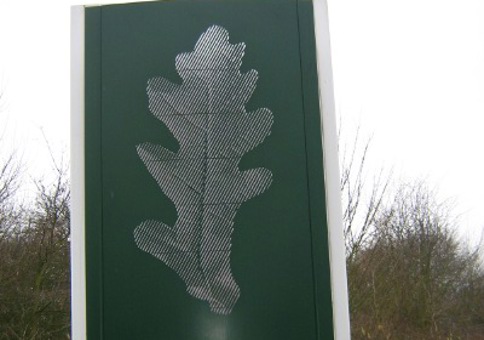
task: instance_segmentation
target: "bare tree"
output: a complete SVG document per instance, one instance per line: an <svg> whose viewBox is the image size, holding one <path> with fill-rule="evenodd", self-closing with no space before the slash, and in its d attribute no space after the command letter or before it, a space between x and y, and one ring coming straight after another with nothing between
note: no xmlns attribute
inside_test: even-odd
<svg viewBox="0 0 484 340"><path fill-rule="evenodd" d="M0 253L2 257L2 263L0 267L0 338L17 339L55 339L68 338L70 326L69 306L70 302L69 281L69 199L70 195L67 176L65 171L58 169L55 181L47 184L37 180L37 195L33 203L23 205L22 209L8 222L8 230L0 244Z"/></svg>
<svg viewBox="0 0 484 340"><path fill-rule="evenodd" d="M484 339L484 274L479 257L478 249L470 250L468 246L459 242L454 232L460 223L452 214L452 205L448 202L438 200L437 195L421 181L397 182L391 178L391 172L372 171L368 162L372 139L361 141L359 128L351 145L341 147L341 186L344 214L344 230L346 245L348 280L352 334L353 339Z"/></svg>
<svg viewBox="0 0 484 340"><path fill-rule="evenodd" d="M480 265L477 250L472 251L458 242L455 233L458 222L451 214L451 208L448 203L438 201L435 194L422 182L402 183L389 200L381 206L374 220L372 238L367 247L359 252L353 263L350 279L358 284L358 289L350 291L353 308L353 338L385 338L406 337L414 339L438 339L446 337L474 338L484 331L484 312L481 300L471 300L469 296L482 297L484 280L484 274Z"/></svg>
<svg viewBox="0 0 484 340"><path fill-rule="evenodd" d="M12 223L11 219L15 219L17 213L15 197L18 190L21 178L21 169L20 162L14 151L5 153L7 154L5 155L0 154L0 241L8 235ZM3 92L0 92L0 113L3 106L4 98Z"/></svg>
<svg viewBox="0 0 484 340"><path fill-rule="evenodd" d="M361 143L360 138L360 130L358 127L355 138L349 147L347 143L340 148L341 159L340 164L341 173L340 188L342 196L343 210L343 222L347 259L350 263L360 250L365 248L371 240L372 230L376 216L380 208L386 197L388 188L391 182L391 172L387 172L382 169L376 172L369 170L367 160L368 154L371 144L371 138L367 139Z"/></svg>

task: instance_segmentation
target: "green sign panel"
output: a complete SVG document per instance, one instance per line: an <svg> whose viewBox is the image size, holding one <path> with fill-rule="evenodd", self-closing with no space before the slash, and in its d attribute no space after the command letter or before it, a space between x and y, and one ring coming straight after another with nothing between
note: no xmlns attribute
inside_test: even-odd
<svg viewBox="0 0 484 340"><path fill-rule="evenodd" d="M229 340L334 339L334 324L324 183L313 9L311 1L284 0L263 1L179 1L88 7L84 9L85 97L84 101L85 217L85 320L87 339L116 339Z"/></svg>

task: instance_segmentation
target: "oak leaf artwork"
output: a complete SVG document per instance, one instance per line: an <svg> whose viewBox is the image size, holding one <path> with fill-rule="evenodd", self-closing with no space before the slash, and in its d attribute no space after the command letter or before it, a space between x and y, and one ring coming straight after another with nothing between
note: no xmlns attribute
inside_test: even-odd
<svg viewBox="0 0 484 340"><path fill-rule="evenodd" d="M179 85L158 76L148 81L147 90L150 112L164 123L179 143L179 151L173 152L159 145L146 142L136 146L138 155L165 195L174 203L177 213L177 219L173 227L157 220L146 220L135 228L134 237L137 246L161 261L177 273L186 285L187 292L194 297L208 302L212 312L225 315L230 314L240 295L240 290L231 271L230 258L235 216L241 204L267 190L272 182L272 174L268 169L258 168L240 171L238 165L242 156L260 144L270 135L273 122L273 113L265 107L247 113L245 106L255 90L258 77L257 71L240 72L245 47L244 43L230 44L228 31L221 26L213 25L200 35L193 51L176 55L175 67L183 82Z"/></svg>

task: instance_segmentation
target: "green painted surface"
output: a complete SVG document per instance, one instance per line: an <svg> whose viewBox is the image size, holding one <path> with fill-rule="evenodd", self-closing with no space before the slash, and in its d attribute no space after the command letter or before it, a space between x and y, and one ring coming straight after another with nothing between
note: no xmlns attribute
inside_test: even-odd
<svg viewBox="0 0 484 340"><path fill-rule="evenodd" d="M87 323L87 333L88 339L94 339L101 338L102 330L102 267L102 208L103 204L102 197L101 127L101 8L92 8L87 10L85 18L86 36L85 47L86 51L85 80L86 84L85 91L85 135L86 145L85 163L86 185L85 191L86 199L86 236L86 257Z"/></svg>
<svg viewBox="0 0 484 340"><path fill-rule="evenodd" d="M280 1L181 2L162 2L86 8L86 158L88 310L88 339L222 339L309 339L332 339L332 315L323 187L321 144L311 2ZM266 192L242 204L235 218L231 257L232 272L241 290L241 296L231 314L223 316L212 313L207 303L188 295L182 279L162 262L137 248L132 231L145 219L155 219L173 225L177 217L174 205L162 192L138 156L135 145L145 142L161 145L170 150L177 150L177 142L162 122L149 112L145 85L150 77L161 76L177 83L182 82L175 69L176 54L192 51L196 41L207 28L214 24L222 26L229 31L231 43L245 42L246 46L241 72L257 69L259 78L255 92L246 106L247 112L266 106L275 115L271 135L258 147L244 155L239 165L240 170L262 167L272 170L273 183Z"/></svg>

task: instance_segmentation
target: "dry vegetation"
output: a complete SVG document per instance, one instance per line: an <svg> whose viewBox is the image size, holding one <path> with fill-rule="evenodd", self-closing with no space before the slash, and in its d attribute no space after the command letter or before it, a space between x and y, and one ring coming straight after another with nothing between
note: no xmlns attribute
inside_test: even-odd
<svg viewBox="0 0 484 340"><path fill-rule="evenodd" d="M369 191L365 182L365 163L368 148L368 143L358 156L354 152L343 162L341 188L343 193L345 234L347 255L347 264L350 304L351 330L353 339L484 339L484 272L478 250L470 250L466 245L459 242L455 232L459 222L453 217L449 205L438 201L435 194L422 182L401 183L396 186L390 185L390 177L381 175L374 181ZM364 192L369 193L369 197L362 197Z"/></svg>
<svg viewBox="0 0 484 340"><path fill-rule="evenodd" d="M16 195L20 178L19 167L12 156L5 164L0 174L0 339L69 339L70 323L69 233L69 189L67 179L64 172L58 170L56 180L48 185L38 182L36 197L33 202L21 204Z"/></svg>

